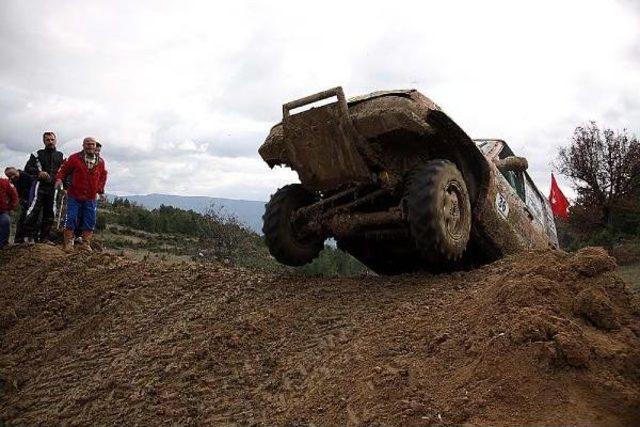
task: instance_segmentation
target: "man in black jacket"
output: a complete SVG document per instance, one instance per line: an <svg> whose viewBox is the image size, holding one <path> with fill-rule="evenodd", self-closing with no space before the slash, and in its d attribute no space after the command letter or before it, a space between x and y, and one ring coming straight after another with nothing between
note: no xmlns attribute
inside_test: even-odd
<svg viewBox="0 0 640 427"><path fill-rule="evenodd" d="M45 132L43 135L43 142L46 147L32 154L24 169L29 174L37 179L34 198L28 208L25 223L26 230L30 238L37 238L41 242L50 242L50 233L54 219L54 207L55 181L58 170L64 161L64 157L62 153L56 150L56 135L52 132ZM39 232L39 238L37 235L37 222L41 212L42 214L42 221Z"/></svg>
<svg viewBox="0 0 640 427"><path fill-rule="evenodd" d="M20 208L20 215L16 225L16 230L14 239L14 243L18 244L27 242L29 238L26 232L24 224L26 218L26 214L32 200L35 195L33 191L35 186L35 181L33 177L25 172L14 167L7 167L5 170L5 175L11 180L17 191L19 199Z"/></svg>

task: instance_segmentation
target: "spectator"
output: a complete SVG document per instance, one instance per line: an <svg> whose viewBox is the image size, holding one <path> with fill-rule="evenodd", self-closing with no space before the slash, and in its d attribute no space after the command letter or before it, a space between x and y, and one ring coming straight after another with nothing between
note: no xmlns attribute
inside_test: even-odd
<svg viewBox="0 0 640 427"><path fill-rule="evenodd" d="M8 179L0 178L0 249L4 248L8 242L9 237L11 220L9 214L9 212L16 208L18 204L18 196L15 188Z"/></svg>
<svg viewBox="0 0 640 427"><path fill-rule="evenodd" d="M83 150L70 156L60 169L56 177L56 187L60 189L64 180L71 174L71 182L67 194L67 209L64 228L64 251L72 251L74 244L74 230L78 225L82 231L82 249L90 251L92 238L96 219L96 197L100 194L100 200L104 200L104 189L106 182L106 170L104 162L95 152L97 142L93 137L88 137L83 140ZM77 225L78 216L82 216L82 223Z"/></svg>
<svg viewBox="0 0 640 427"><path fill-rule="evenodd" d="M96 155L100 157L102 157L101 154L102 144L99 142L97 142L96 145ZM104 173L104 180L106 183L106 181L108 177L108 172L105 168Z"/></svg>
<svg viewBox="0 0 640 427"><path fill-rule="evenodd" d="M23 243L33 243L33 239L29 239L24 226L27 211L34 196L35 182L34 178L28 174L14 167L7 167L5 170L5 174L13 184L17 191L21 209L19 218L16 225L16 231L14 239L14 243L18 244Z"/></svg>
<svg viewBox="0 0 640 427"><path fill-rule="evenodd" d="M52 132L45 132L43 135L43 141L45 148L33 153L25 167L24 171L37 179L34 197L27 211L25 222L25 227L30 239L36 238L39 242L50 243L50 234L54 219L54 191L55 177L60 167L64 161L64 157L62 153L56 150L56 135ZM42 213L42 221L39 228L39 236L38 233L38 220Z"/></svg>
<svg viewBox="0 0 640 427"><path fill-rule="evenodd" d="M82 244L83 241L82 236L82 229L78 226L82 223L83 219L82 215L82 211L79 211L78 217L76 225L76 228L74 232L74 244ZM100 142L96 142L96 148L95 152L98 157L100 156L102 145ZM104 172L104 179L106 183L108 174L107 169Z"/></svg>

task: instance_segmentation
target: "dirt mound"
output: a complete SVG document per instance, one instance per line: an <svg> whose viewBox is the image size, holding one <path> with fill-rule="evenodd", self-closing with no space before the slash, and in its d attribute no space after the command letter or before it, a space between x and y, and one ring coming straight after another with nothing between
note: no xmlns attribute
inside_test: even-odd
<svg viewBox="0 0 640 427"><path fill-rule="evenodd" d="M344 425L507 424L580 424L637 425L640 420L640 310L638 300L617 276L614 262L601 249L589 248L572 255L561 252L533 252L506 259L472 272L438 276L422 275L341 279L314 279L272 276L223 266L142 262L107 254L65 254L53 247L37 246L0 254L0 418L16 424L155 424L159 422L186 424Z"/></svg>

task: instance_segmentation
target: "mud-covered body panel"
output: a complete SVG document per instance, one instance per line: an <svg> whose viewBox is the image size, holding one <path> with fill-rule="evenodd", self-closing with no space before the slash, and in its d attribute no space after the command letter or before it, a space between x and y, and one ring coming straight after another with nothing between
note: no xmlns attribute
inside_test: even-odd
<svg viewBox="0 0 640 427"><path fill-rule="evenodd" d="M354 126L364 138L373 138L385 133L401 129L406 129L419 133L427 133L431 131L425 120L430 110L439 110L438 106L430 100L414 90L392 90L376 92L366 95L348 99L349 114ZM259 155L271 166L279 164L287 166L291 166L287 153L284 138L284 127L282 122L273 126L267 139L259 149Z"/></svg>
<svg viewBox="0 0 640 427"><path fill-rule="evenodd" d="M511 254L530 249L558 248L558 244L555 226L548 202L535 186L525 171L521 177L529 183L525 185L524 201L497 167L499 155L506 143L500 140L496 140L494 149L485 154L490 173L489 183L483 201L476 206L476 217L477 225L484 237L495 244L501 255Z"/></svg>
<svg viewBox="0 0 640 427"><path fill-rule="evenodd" d="M272 127L264 143L260 147L258 151L263 160L271 167L278 165L283 165L288 166L289 164L284 145L284 139L282 123L279 123Z"/></svg>
<svg viewBox="0 0 640 427"><path fill-rule="evenodd" d="M553 247L557 247L547 234L543 226L527 213L525 204L496 168L492 168L490 182L487 192L482 202L476 207L476 220L481 228L481 232L493 242L502 255L512 254L528 249L539 249Z"/></svg>
<svg viewBox="0 0 640 427"><path fill-rule="evenodd" d="M322 108L305 111L285 118L283 125L284 148L287 160L293 169L297 171L302 184L309 190L318 191L332 190L346 184L363 184L371 181L371 173L359 149L365 143L363 138L353 126L350 118L344 116L336 105L329 105Z"/></svg>
<svg viewBox="0 0 640 427"><path fill-rule="evenodd" d="M469 136L460 128L431 100L415 90L377 92L363 97L351 98L348 103L348 112L350 121L357 132L371 147L368 162L373 174L384 170L400 177L413 167L429 158L449 158L457 164L465 175L474 175L471 191L474 200L486 181L488 172L483 162L483 156ZM269 166L281 165L289 167L298 172L302 183L311 187L320 187L315 183L305 183L305 167L310 167L316 162L324 163L337 160L335 156L335 150L310 150L315 154L307 159L291 159L292 145L307 144L309 140L296 135L299 129L285 126L288 122L284 121L273 127L265 142L259 149L259 153ZM331 108L331 104L300 113L310 118L323 115L323 110ZM329 147L334 141L326 140L324 146ZM335 182L335 176L331 176L327 181ZM316 120L315 129L321 120Z"/></svg>
<svg viewBox="0 0 640 427"><path fill-rule="evenodd" d="M430 110L440 110L437 105L427 98L414 90L394 91L377 92L366 97L351 98L349 104L350 115L357 130L367 139L374 138L382 134L399 130L405 130L421 134L429 134L434 132L426 122Z"/></svg>

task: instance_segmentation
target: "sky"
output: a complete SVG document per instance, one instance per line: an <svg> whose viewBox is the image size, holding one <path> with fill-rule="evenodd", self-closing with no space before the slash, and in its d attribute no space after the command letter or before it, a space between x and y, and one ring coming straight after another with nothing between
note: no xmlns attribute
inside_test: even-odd
<svg viewBox="0 0 640 427"><path fill-rule="evenodd" d="M287 101L340 85L349 97L384 89L415 88L436 102L473 138L504 138L517 154L529 158L529 173L545 195L549 191L550 175L559 147L568 144L574 128L591 120L614 129L627 129L640 137L640 0L548 1L325 1L321 2L277 1L55 1L1 0L0 7L0 166L23 166L31 152L42 147L42 132L52 129L58 136L58 146L66 155L80 150L83 137L94 136L104 144L103 154L110 172L107 192L118 194L160 193L265 200L279 187L298 180L294 172L281 168L270 170L256 153L272 126L281 120L281 105ZM561 187L571 196L569 181L560 179Z"/></svg>

